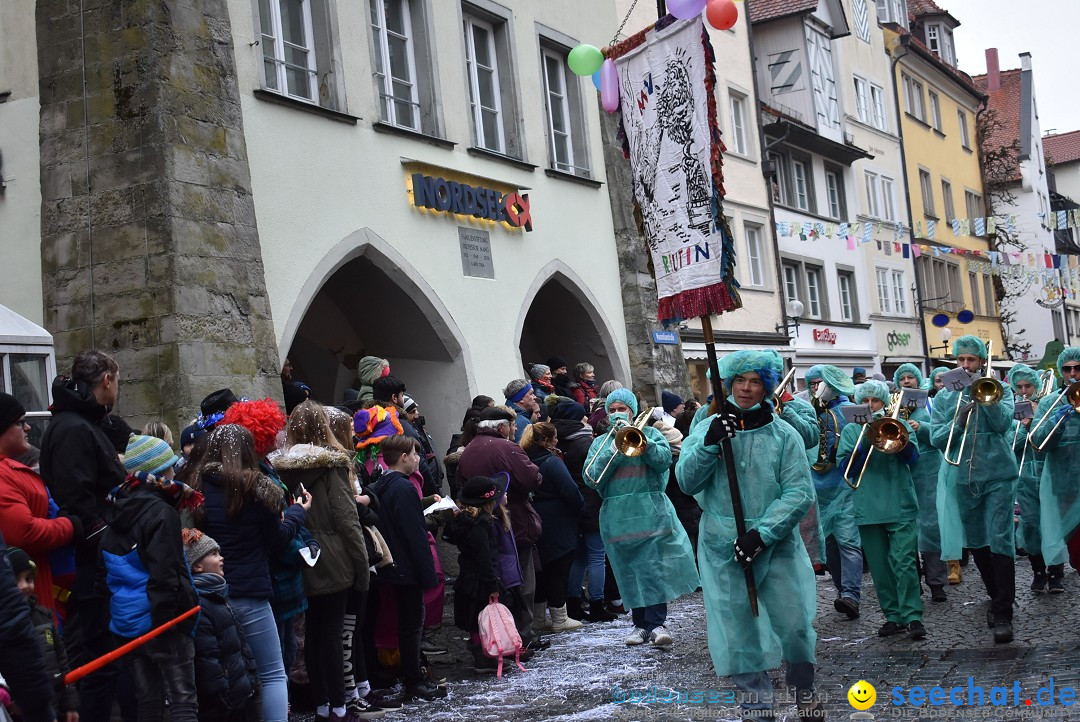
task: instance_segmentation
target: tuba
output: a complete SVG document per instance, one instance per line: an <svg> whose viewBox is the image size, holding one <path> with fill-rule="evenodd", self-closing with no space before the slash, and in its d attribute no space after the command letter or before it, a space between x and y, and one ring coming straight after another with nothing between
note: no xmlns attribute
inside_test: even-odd
<svg viewBox="0 0 1080 722"><path fill-rule="evenodd" d="M817 461L812 466L813 471L820 473L825 473L835 468L835 455L839 432L839 424L834 410L826 410L824 414L818 417L820 436ZM832 418L832 427L836 438L832 449L829 448L827 434L828 429L827 418Z"/></svg>

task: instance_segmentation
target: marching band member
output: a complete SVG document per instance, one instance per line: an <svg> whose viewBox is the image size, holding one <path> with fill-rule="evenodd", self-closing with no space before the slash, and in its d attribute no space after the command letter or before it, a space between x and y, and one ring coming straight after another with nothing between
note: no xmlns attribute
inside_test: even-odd
<svg viewBox="0 0 1080 722"><path fill-rule="evenodd" d="M1045 448L1040 487L1040 496L1043 556L1048 565L1063 565L1067 557L1075 570L1080 562L1080 533L1076 532L1080 522L1080 427L1073 398L1064 391L1047 395L1040 403L1035 416L1038 421L1048 414L1049 418L1037 428L1033 426L1029 433L1031 443L1037 448ZM1057 366L1067 387L1070 391L1080 378L1080 347L1067 347L1058 358Z"/></svg>
<svg viewBox="0 0 1080 722"><path fill-rule="evenodd" d="M931 422L931 441L936 448L947 452L942 458L947 462L940 467L937 502L942 544L942 557L959 560L963 547L970 549L991 602L986 621L994 631L994 639L998 644L1013 640L1012 620L1015 595L1015 549L1013 511L1018 465L1006 434L1012 433L1014 399L1011 387L998 384L999 399L995 402L977 403L972 401L971 386L960 390L944 388L936 394ZM989 362L986 343L974 336L964 335L952 345L959 367L974 375Z"/></svg>
<svg viewBox="0 0 1080 722"><path fill-rule="evenodd" d="M842 430L838 455L847 480L859 486L853 492L853 506L863 548L886 623L877 631L879 636L886 637L907 631L912 639L919 640L927 636L922 621L923 609L917 565L919 530L919 507L911 468L920 460L912 425L902 419L895 419L907 432L907 442L899 453L890 454L874 449L861 424L849 424ZM856 402L868 404L874 420L884 418L890 395L887 385L882 381L868 380L856 388Z"/></svg>
<svg viewBox="0 0 1080 722"><path fill-rule="evenodd" d="M933 404L937 394L943 386L940 376L951 369L947 367L935 367L928 378L923 383L923 388L928 389L929 397L927 403L927 410L928 416L932 417L933 409ZM960 559L946 561L947 577L948 584L953 585L960 584L963 578L963 573ZM964 553L964 565L967 565L967 557ZM940 452L938 456L940 468ZM940 529L938 535L940 539Z"/></svg>
<svg viewBox="0 0 1080 722"><path fill-rule="evenodd" d="M917 445L918 459L911 469L911 474L915 487L919 510L919 532L918 549L922 559L924 574L934 602L946 602L947 567L941 556L940 535L936 499L941 452L930 443L930 412L925 408L917 408L906 418L915 434L914 441ZM903 393L904 388L917 389L922 388L923 380L921 371L913 364L905 363L894 372L894 381Z"/></svg>
<svg viewBox="0 0 1080 722"><path fill-rule="evenodd" d="M1020 521L1017 541L1018 547L1026 550L1033 573L1031 592L1046 593L1048 586L1051 593L1063 592L1063 565L1056 564L1047 569L1042 552L1039 488L1043 465L1043 453L1034 451L1028 441L1032 417L1014 421L1013 447L1018 459L1022 460L1016 496L1020 509ZM1036 396L1042 385L1039 374L1026 365L1018 364L1009 371L1008 380L1016 395L1026 401L1038 402Z"/></svg>
<svg viewBox="0 0 1080 722"><path fill-rule="evenodd" d="M838 408L850 404L849 396L854 394L854 386L850 378L840 369L830 364L810 367L805 377L818 413L819 444L817 449L807 452L811 460L811 474L817 497L819 517L824 538L833 537L835 544L827 547L827 565L838 593L833 607L851 619L858 619L863 569L863 559L858 529L854 519L851 490L843 480L842 471L836 465L838 443L841 432L846 423Z"/></svg>
<svg viewBox="0 0 1080 722"><path fill-rule="evenodd" d="M821 702L813 700L816 635L812 625L816 610L815 577L797 527L815 498L803 440L789 424L779 423L767 398L778 382L784 365L777 352L742 350L723 357L719 367L728 401L719 413L699 420L684 443L675 473L682 490L695 496L703 511L699 536L699 566L706 608L709 648L717 676L730 676L745 696L742 702L744 718L773 719L773 689L767 671L787 661L787 686L796 688L799 717L822 716ZM741 536L737 534L725 462L721 458L721 441L730 439L744 512L747 532ZM759 616L752 616L745 581L745 567L752 568L758 592Z"/></svg>

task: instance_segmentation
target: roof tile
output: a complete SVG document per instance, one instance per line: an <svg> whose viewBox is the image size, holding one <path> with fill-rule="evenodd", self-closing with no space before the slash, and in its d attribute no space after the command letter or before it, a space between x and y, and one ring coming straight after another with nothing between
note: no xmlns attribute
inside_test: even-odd
<svg viewBox="0 0 1080 722"><path fill-rule="evenodd" d="M1059 134L1043 136L1044 148L1053 164L1060 164L1080 161L1080 130Z"/></svg>
<svg viewBox="0 0 1080 722"><path fill-rule="evenodd" d="M1005 147L1020 139L1021 94L1021 69L1000 71L1000 88L993 91L988 90L988 79L986 75L974 76L972 79L977 89L989 97L988 107L995 111L997 123L990 130L989 135L982 141L987 148L1000 148ZM1020 181L1019 166L1011 180Z"/></svg>
<svg viewBox="0 0 1080 722"><path fill-rule="evenodd" d="M749 14L751 23L756 23L773 20L792 15L815 10L818 5L818 0L753 0L749 5Z"/></svg>

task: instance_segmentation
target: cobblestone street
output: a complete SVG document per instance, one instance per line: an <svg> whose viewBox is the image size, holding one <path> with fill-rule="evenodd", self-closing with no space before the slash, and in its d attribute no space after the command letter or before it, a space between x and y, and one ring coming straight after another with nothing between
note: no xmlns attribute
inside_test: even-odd
<svg viewBox="0 0 1080 722"><path fill-rule="evenodd" d="M1006 645L994 645L984 620L987 603L973 563L966 568L963 584L948 588L949 601L934 605L926 592L925 624L930 636L916 643L904 635L881 640L875 632L882 623L871 578L865 575L861 619L850 621L832 609L834 591L828 576L818 577L818 691L826 696L829 719L847 719L854 711L847 701L847 689L861 678L876 686L877 702L869 711L878 719L1080 719L1080 712L1061 706L1039 707L1035 693L1053 677L1055 688L1080 686L1074 663L1078 653L1076 601L1080 585L1075 573L1066 578L1066 594L1036 596L1027 590L1032 576L1026 559L1017 558L1016 641ZM386 717L431 720L646 720L739 719L734 704L613 703L619 692L680 690L731 695L734 686L713 674L706 644L702 598L699 592L671 605L668 626L676 641L669 650L627 647L622 641L630 629L628 618L607 624L589 624L577 631L549 636L552 646L526 664L528 672L511 671L502 679L474 676L462 634L446 624L442 638L450 644L450 654L435 662L434 672L449 679L449 697L438 703L410 704ZM970 677L986 691L987 707L955 707L948 703L940 707L892 706L892 687L964 687L965 700ZM1008 707L991 707L990 694L994 685L1009 688ZM778 705L778 719L796 719L794 706ZM1021 683L1020 707L1013 706L1013 681ZM779 669L773 673L774 686L783 682Z"/></svg>

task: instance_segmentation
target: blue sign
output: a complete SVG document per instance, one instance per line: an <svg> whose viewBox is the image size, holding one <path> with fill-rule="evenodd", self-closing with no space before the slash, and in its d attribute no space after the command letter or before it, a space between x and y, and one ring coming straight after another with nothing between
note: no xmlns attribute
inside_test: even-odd
<svg viewBox="0 0 1080 722"><path fill-rule="evenodd" d="M677 345L679 342L678 334L674 331L660 331L654 330L652 333L653 342L657 344L668 345Z"/></svg>
<svg viewBox="0 0 1080 722"><path fill-rule="evenodd" d="M529 232L533 231L529 195L516 193L505 194L500 191L449 181L441 177L434 178L415 172L412 176L413 203L417 207L501 222L513 228L523 228Z"/></svg>

